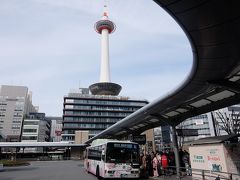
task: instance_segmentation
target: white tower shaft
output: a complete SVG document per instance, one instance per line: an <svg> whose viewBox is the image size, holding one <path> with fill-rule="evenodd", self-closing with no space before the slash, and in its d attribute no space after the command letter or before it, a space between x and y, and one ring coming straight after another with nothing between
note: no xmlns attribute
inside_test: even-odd
<svg viewBox="0 0 240 180"><path fill-rule="evenodd" d="M105 10L101 19L95 23L95 29L97 33L101 34L101 60L100 77L100 81L101 82L90 85L89 88L92 94L95 95L106 95L117 96L120 92L122 88L121 86L115 83L112 83L110 79L110 71L109 52L109 34L110 34L115 31L116 28L114 23L108 19L108 14L106 10L106 4L104 7Z"/></svg>
<svg viewBox="0 0 240 180"><path fill-rule="evenodd" d="M109 33L108 29L103 29L101 33L101 63L100 78L100 82L111 82L110 77L110 72L109 55Z"/></svg>

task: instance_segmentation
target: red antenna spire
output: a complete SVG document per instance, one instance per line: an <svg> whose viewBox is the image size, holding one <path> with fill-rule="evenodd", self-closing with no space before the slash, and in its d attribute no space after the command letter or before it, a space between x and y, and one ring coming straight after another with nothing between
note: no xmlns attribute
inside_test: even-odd
<svg viewBox="0 0 240 180"><path fill-rule="evenodd" d="M108 17L107 6L105 2L103 15L104 16Z"/></svg>
<svg viewBox="0 0 240 180"><path fill-rule="evenodd" d="M96 31L100 34L101 34L103 29L107 29L109 34L115 31L116 28L114 23L108 19L108 14L106 2L105 0L103 14L102 19L96 22L94 27Z"/></svg>

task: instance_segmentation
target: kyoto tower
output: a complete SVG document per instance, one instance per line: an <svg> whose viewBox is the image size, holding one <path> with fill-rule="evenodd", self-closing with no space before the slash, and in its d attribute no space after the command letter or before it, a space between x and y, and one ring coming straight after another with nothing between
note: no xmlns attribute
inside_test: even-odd
<svg viewBox="0 0 240 180"><path fill-rule="evenodd" d="M101 34L101 62L100 77L100 81L101 82L90 85L89 88L92 94L95 95L109 95L116 96L120 93L121 89L121 86L115 83L112 83L110 79L110 73L109 54L109 34L113 33L115 31L116 27L114 23L108 19L108 14L106 8L106 4L104 7L104 11L103 15L101 19L95 23L95 29L97 33Z"/></svg>

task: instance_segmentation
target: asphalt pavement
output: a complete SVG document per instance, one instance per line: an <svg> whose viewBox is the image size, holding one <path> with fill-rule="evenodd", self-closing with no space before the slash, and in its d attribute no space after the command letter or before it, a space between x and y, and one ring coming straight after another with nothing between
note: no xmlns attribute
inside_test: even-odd
<svg viewBox="0 0 240 180"><path fill-rule="evenodd" d="M77 160L66 160L64 161L32 161L29 166L11 167L4 167L4 170L0 172L0 180L97 180L97 178L93 175L86 172L83 167L83 161ZM151 180L155 179L160 180L166 179L167 180L175 180L178 178L174 175L170 175L172 176L162 176L154 178L152 177L148 178ZM185 176L181 178L184 180L192 180L191 176Z"/></svg>
<svg viewBox="0 0 240 180"><path fill-rule="evenodd" d="M28 166L12 167L5 167L3 171L1 172L0 173L0 180L96 180L97 178L91 174L89 174L84 170L82 161L78 161L71 160L67 161L35 161L29 162L32 164Z"/></svg>

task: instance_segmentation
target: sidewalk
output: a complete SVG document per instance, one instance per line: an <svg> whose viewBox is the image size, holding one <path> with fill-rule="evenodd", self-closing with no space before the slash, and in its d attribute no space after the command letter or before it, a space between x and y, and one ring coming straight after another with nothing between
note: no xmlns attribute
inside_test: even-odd
<svg viewBox="0 0 240 180"><path fill-rule="evenodd" d="M149 177L150 180L164 180L162 179L170 180L174 180L178 179L176 175L169 175L171 176L167 176L153 177ZM192 176L182 176L181 179L184 180L192 180Z"/></svg>

